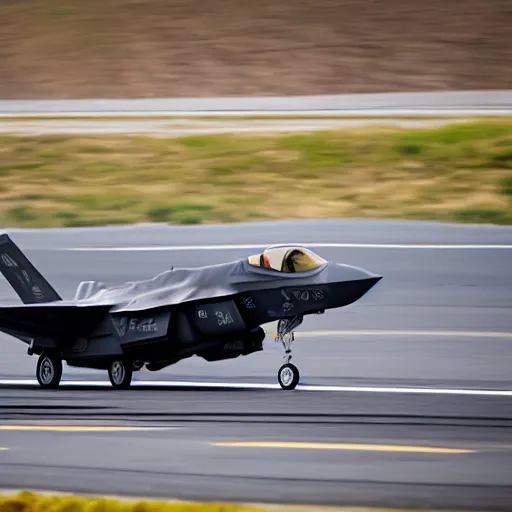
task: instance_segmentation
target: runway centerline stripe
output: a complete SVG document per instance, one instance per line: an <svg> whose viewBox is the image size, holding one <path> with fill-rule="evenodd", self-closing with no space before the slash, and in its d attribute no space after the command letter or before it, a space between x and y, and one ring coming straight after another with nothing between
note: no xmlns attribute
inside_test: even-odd
<svg viewBox="0 0 512 512"><path fill-rule="evenodd" d="M360 248L383 249L447 249L451 250L456 249L463 250L486 249L512 249L512 245L506 244L403 244L377 243L316 243L295 242L286 245L295 245L313 248ZM57 249L67 251L106 252L127 252L170 251L199 251L222 250L255 249L263 249L277 244L273 243L267 244L231 244L199 245L154 246L133 246L103 247L99 246L93 247L70 247ZM48 248L48 250L56 250L53 248Z"/></svg>
<svg viewBox="0 0 512 512"><path fill-rule="evenodd" d="M221 382L181 381L140 381L132 382L131 387L135 389L147 387L154 388L211 388L220 390L227 389L272 390L289 393L304 391L315 392L378 393L403 394L458 395L479 396L512 397L512 390L492 389L458 389L411 387L381 387L359 386L335 386L298 384L295 391L283 391L279 384L269 384ZM59 386L63 388L79 387L112 388L110 381L94 380L63 380ZM0 379L0 386L40 387L36 379Z"/></svg>
<svg viewBox="0 0 512 512"><path fill-rule="evenodd" d="M222 442L210 443L210 445L220 447L262 448L291 449L341 450L354 451L370 451L389 452L412 453L439 454L459 454L474 453L474 450L455 448L428 447L420 446L381 445L361 444L325 443L298 442Z"/></svg>

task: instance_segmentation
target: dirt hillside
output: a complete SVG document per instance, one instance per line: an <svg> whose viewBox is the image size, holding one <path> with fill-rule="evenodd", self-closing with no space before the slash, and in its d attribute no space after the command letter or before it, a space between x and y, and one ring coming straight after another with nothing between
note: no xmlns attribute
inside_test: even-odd
<svg viewBox="0 0 512 512"><path fill-rule="evenodd" d="M512 0L122 0L0 0L0 98L156 97L175 96L309 94L494 88L512 88Z"/></svg>

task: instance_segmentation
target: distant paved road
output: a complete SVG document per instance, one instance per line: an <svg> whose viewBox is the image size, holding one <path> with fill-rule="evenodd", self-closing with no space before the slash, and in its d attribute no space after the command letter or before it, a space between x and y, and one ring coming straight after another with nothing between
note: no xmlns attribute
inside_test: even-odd
<svg viewBox="0 0 512 512"><path fill-rule="evenodd" d="M22 135L26 136L49 135L145 135L155 137L179 137L195 135L206 135L227 133L234 134L282 133L307 132L374 125L385 125L398 126L404 128L419 128L438 127L453 123L465 122L472 119L408 120L388 118L384 119L315 119L263 120L259 121L249 120L198 120L192 119L180 120L170 119L108 120L82 119L66 120L62 119L16 120L5 121L0 118L0 135Z"/></svg>
<svg viewBox="0 0 512 512"><path fill-rule="evenodd" d="M291 113L305 115L309 114L334 115L342 114L359 116L398 115L510 115L512 108L512 90L503 91L460 91L408 93L356 94L334 95L271 97L258 97L190 98L130 99L48 100L0 100L0 116L47 115L81 115L86 117L112 115L200 115L234 115Z"/></svg>

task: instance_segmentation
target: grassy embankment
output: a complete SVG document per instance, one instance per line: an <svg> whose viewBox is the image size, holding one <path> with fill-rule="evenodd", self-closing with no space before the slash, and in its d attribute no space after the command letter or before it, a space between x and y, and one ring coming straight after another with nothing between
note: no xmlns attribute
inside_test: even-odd
<svg viewBox="0 0 512 512"><path fill-rule="evenodd" d="M46 495L28 492L23 492L16 495L0 496L0 512L41 512L45 511L60 512L68 511L79 512L83 511L92 512L267 512L263 509L224 504L176 503L149 500L129 500L98 497L86 497L58 495Z"/></svg>
<svg viewBox="0 0 512 512"><path fill-rule="evenodd" d="M405 509L350 507L334 507L290 505L264 507L264 506L253 507L234 504L218 503L203 503L169 502L163 501L126 499L122 498L116 499L108 497L86 497L51 494L46 495L28 492L23 492L16 495L6 496L0 496L0 512L41 512L45 511L60 512L191 512L265 512L276 511L287 512L319 512L327 510L331 512L347 512L351 511L368 512L413 512L409 509Z"/></svg>
<svg viewBox="0 0 512 512"><path fill-rule="evenodd" d="M0 136L0 221L3 226L35 227L95 225L139 222L210 223L293 218L321 218L344 217L422 219L448 221L512 224L512 120L496 120L446 126L442 128L408 130L391 127L370 127L303 134L255 135L222 135L164 138L117 136L36 136L32 137Z"/></svg>

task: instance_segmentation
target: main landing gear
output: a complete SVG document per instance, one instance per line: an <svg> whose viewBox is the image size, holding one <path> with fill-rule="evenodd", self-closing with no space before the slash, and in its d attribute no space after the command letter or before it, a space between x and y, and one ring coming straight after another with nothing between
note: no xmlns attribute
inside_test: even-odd
<svg viewBox="0 0 512 512"><path fill-rule="evenodd" d="M113 388L118 389L127 389L130 387L133 375L133 366L132 364L121 359L113 361L110 365L108 369L109 378Z"/></svg>
<svg viewBox="0 0 512 512"><path fill-rule="evenodd" d="M45 389L54 389L58 388L62 377L63 369L62 361L58 354L48 351L44 351L38 358L36 373L37 380L40 386ZM108 368L108 373L111 384L114 389L128 389L131 385L134 370L135 371L140 370L141 366L140 364L130 362L123 359L119 359L111 362Z"/></svg>
<svg viewBox="0 0 512 512"><path fill-rule="evenodd" d="M47 353L43 352L38 359L36 371L36 376L39 384L42 388L49 389L55 389L59 386L62 375L63 368L61 359L57 356L49 352Z"/></svg>
<svg viewBox="0 0 512 512"><path fill-rule="evenodd" d="M292 317L294 318L280 320L278 324L278 329L274 339L277 342L281 342L285 350L285 363L280 368L278 372L278 382L283 389L290 390L295 389L300 379L300 374L298 368L290 362L292 358L291 349L291 343L295 340L293 330L302 323L303 317Z"/></svg>

